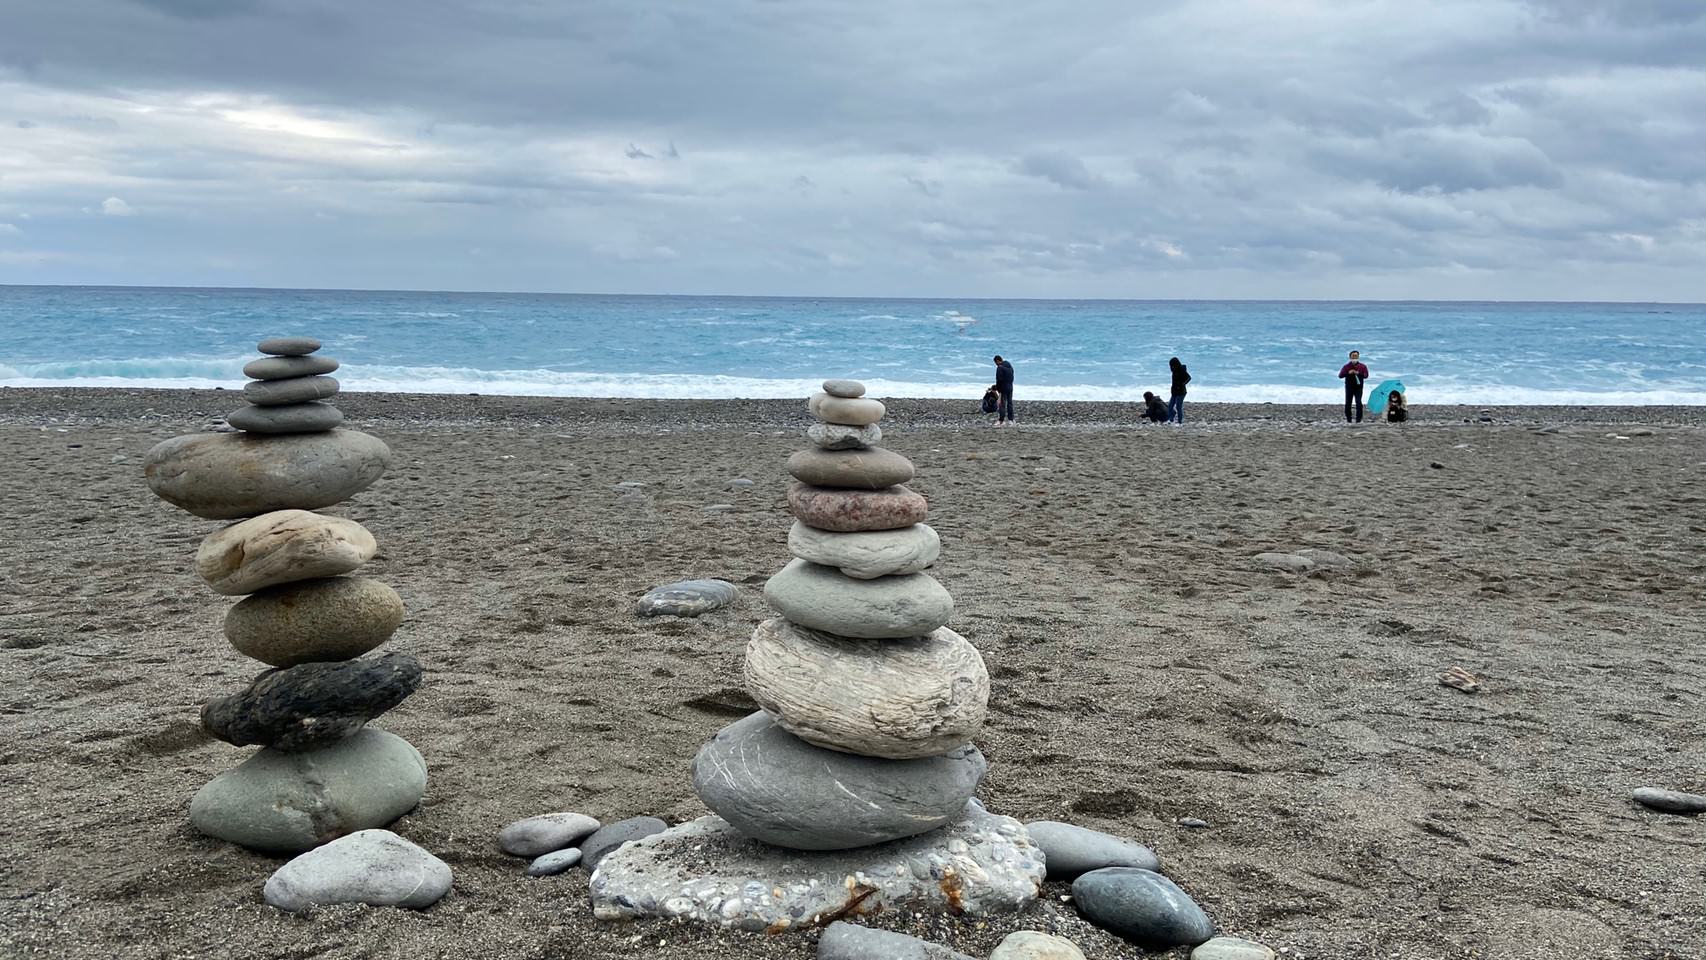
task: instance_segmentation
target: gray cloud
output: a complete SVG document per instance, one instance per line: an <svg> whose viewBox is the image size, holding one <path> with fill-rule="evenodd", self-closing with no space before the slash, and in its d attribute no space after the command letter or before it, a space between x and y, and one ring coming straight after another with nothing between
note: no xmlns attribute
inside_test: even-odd
<svg viewBox="0 0 1706 960"><path fill-rule="evenodd" d="M428 5L394 0L59 0L10 12L0 38L0 223L30 225L6 235L0 282L123 282L918 295L1706 298L1698 268L1706 246L1706 11L1696 0L1374 0L1354 5L1213 0L1035 6L973 0L938 5L834 0L550 4L527 0ZM110 197L136 216L97 216Z"/></svg>

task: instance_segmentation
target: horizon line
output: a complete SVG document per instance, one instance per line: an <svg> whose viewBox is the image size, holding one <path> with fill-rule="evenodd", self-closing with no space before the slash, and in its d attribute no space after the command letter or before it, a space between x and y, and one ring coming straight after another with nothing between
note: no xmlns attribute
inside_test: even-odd
<svg viewBox="0 0 1706 960"><path fill-rule="evenodd" d="M811 300L816 301L922 301L950 303L989 302L1090 303L1262 303L1519 304L1706 306L1706 301L1626 300L1449 299L1396 298L1227 297L1213 298L1160 297L1152 298L1087 297L895 296L867 296L788 294L647 293L531 290L461 290L412 288L315 287L70 283L54 284L0 283L0 289L26 288L49 289L162 290L250 292L318 292L329 293L595 297L616 297L677 299Z"/></svg>

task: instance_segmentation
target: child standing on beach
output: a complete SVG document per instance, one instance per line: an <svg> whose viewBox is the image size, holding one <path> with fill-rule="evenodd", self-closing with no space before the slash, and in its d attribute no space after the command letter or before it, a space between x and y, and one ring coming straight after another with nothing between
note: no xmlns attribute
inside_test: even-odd
<svg viewBox="0 0 1706 960"><path fill-rule="evenodd" d="M1363 418L1363 387L1369 375L1369 370L1360 360L1360 352L1352 349L1349 353L1349 360L1341 369L1338 376L1345 381L1345 416L1347 423L1352 422L1353 401L1355 410L1355 422L1361 422Z"/></svg>

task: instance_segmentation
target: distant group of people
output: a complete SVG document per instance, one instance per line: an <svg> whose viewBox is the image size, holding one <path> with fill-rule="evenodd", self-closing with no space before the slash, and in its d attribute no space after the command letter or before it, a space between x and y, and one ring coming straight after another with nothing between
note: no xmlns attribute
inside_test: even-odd
<svg viewBox="0 0 1706 960"><path fill-rule="evenodd" d="M1184 401L1192 378L1185 364L1176 356L1169 359L1171 379L1169 398L1164 402L1152 391L1143 392L1144 407L1140 419L1155 423L1184 423ZM986 390L982 404L983 412L997 414L997 427L1013 423L1013 395L1014 371L1011 363L999 355L993 358L996 370L996 382ZM1345 422L1362 422L1364 413L1364 389L1370 370L1361 360L1359 351L1353 349L1338 375L1345 385ZM1400 389L1391 391L1386 398L1387 420L1401 423L1407 419L1407 405Z"/></svg>

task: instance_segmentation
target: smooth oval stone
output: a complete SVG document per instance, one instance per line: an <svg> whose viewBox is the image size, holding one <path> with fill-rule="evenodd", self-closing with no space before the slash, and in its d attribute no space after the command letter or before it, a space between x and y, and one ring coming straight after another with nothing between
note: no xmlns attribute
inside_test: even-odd
<svg viewBox="0 0 1706 960"><path fill-rule="evenodd" d="M399 627L404 615L404 604L395 590L380 581L359 577L340 577L279 585L261 590L233 606L224 619L224 632L231 645L241 653L274 666L284 667L308 662L351 660L381 645Z"/></svg>
<svg viewBox="0 0 1706 960"><path fill-rule="evenodd" d="M276 406L322 400L335 396L340 390L339 380L325 376L311 376L272 380L253 380L246 384L243 389L244 397L249 403L259 406Z"/></svg>
<svg viewBox="0 0 1706 960"><path fill-rule="evenodd" d="M1190 960L1275 960L1276 956L1274 951L1262 944L1241 938L1229 937L1215 937L1196 947L1190 954Z"/></svg>
<svg viewBox="0 0 1706 960"><path fill-rule="evenodd" d="M1159 871L1159 860L1150 849L1134 841L1067 823L1051 821L1036 821L1026 825L1034 843L1044 852L1048 879L1052 881L1070 880L1090 871L1112 867L1130 867L1153 871Z"/></svg>
<svg viewBox="0 0 1706 960"><path fill-rule="evenodd" d="M874 424L860 427L823 423L819 422L808 426L806 433L808 439L819 448L833 450L872 448L882 440L882 432L879 426Z"/></svg>
<svg viewBox="0 0 1706 960"><path fill-rule="evenodd" d="M258 380L277 380L296 377L314 376L332 373L339 368L339 362L330 357L320 356L293 355L289 356L273 356L251 361L243 367L243 375Z"/></svg>
<svg viewBox="0 0 1706 960"><path fill-rule="evenodd" d="M1085 960L1084 955L1073 942L1065 938L1034 931L1018 931L1006 937L991 954L989 960Z"/></svg>
<svg viewBox="0 0 1706 960"><path fill-rule="evenodd" d="M870 398L845 398L832 396L826 393L817 393L808 402L808 410L823 422L857 427L875 424L884 417L885 407L881 402Z"/></svg>
<svg viewBox="0 0 1706 960"><path fill-rule="evenodd" d="M427 784L427 768L418 750L401 738L369 725L350 738L316 750L293 753L264 749L202 787L190 802L191 823L204 834L262 851L301 852L355 831L386 826L418 804Z"/></svg>
<svg viewBox="0 0 1706 960"><path fill-rule="evenodd" d="M1632 796L1635 801L1650 808L1664 812L1687 815L1706 813L1706 796L1653 787L1643 787L1634 791Z"/></svg>
<svg viewBox="0 0 1706 960"><path fill-rule="evenodd" d="M852 399L862 397L866 391L865 385L861 382L849 379L831 379L822 382L822 391L833 397Z"/></svg>
<svg viewBox="0 0 1706 960"><path fill-rule="evenodd" d="M860 847L920 834L945 824L961 814L987 769L985 758L974 746L966 745L941 756L907 760L869 758L815 747L784 731L767 713L759 712L727 726L697 752L693 765L694 789L709 808L747 836L778 846L803 850L833 850Z"/></svg>
<svg viewBox="0 0 1706 960"><path fill-rule="evenodd" d="M775 618L759 624L748 643L744 664L745 688L782 728L815 746L867 756L906 759L940 755L973 739L983 726L991 686L982 657L966 639L944 627L928 635L897 640L857 640L827 635Z"/></svg>
<svg viewBox="0 0 1706 960"><path fill-rule="evenodd" d="M276 337L260 341L257 347L259 353L277 356L304 356L318 351L322 345L319 340L309 337Z"/></svg>
<svg viewBox="0 0 1706 960"><path fill-rule="evenodd" d="M664 832L669 826L662 820L656 817L642 816L627 819L603 826L581 843L582 865L589 873L595 870L599 862L626 843Z"/></svg>
<svg viewBox="0 0 1706 960"><path fill-rule="evenodd" d="M498 843L504 853L515 856L532 858L570 847L599 829L602 824L595 818L575 812L559 812L530 817L510 823L499 832Z"/></svg>
<svg viewBox="0 0 1706 960"><path fill-rule="evenodd" d="M239 746L256 744L287 752L312 749L344 739L407 698L421 686L421 667L414 657L401 653L390 653L372 660L353 660L334 663L310 663L268 671L242 692L207 702L201 713L202 725L213 737Z"/></svg>
<svg viewBox="0 0 1706 960"><path fill-rule="evenodd" d="M230 596L249 594L269 586L303 580L334 576L357 569L375 555L378 546L370 533L356 521L299 510L276 511L230 525L204 538L194 562L198 575L220 594Z"/></svg>
<svg viewBox="0 0 1706 960"><path fill-rule="evenodd" d="M817 529L839 532L853 532L896 529L923 522L928 517L928 504L924 497L903 486L872 491L823 488L797 482L790 487L787 496L790 509L797 519Z"/></svg>
<svg viewBox="0 0 1706 960"><path fill-rule="evenodd" d="M371 829L354 832L294 858L272 874L262 888L265 902L284 911L301 912L320 906L355 903L422 909L440 900L450 889L453 875L449 866L426 850L388 830Z"/></svg>
<svg viewBox="0 0 1706 960"><path fill-rule="evenodd" d="M332 430L343 422L344 416L339 408L324 403L310 402L276 406L244 406L227 415L226 422L233 427L249 432L269 435L313 433Z"/></svg>
<svg viewBox="0 0 1706 960"><path fill-rule="evenodd" d="M791 455L787 464L788 472L801 482L822 487L879 490L910 481L915 473L913 464L905 457L886 449L873 448L861 450L833 451L818 449L800 450Z"/></svg>
<svg viewBox="0 0 1706 960"><path fill-rule="evenodd" d="M815 960L973 960L973 958L937 944L904 934L853 924L838 920L830 924L819 939Z"/></svg>
<svg viewBox="0 0 1706 960"><path fill-rule="evenodd" d="M1149 950L1161 950L1180 945L1196 946L1214 936L1214 925L1197 904L1170 879L1149 870L1126 867L1112 867L1084 873L1072 883L1072 896L1076 907L1085 918Z"/></svg>
<svg viewBox="0 0 1706 960"><path fill-rule="evenodd" d="M878 577L921 572L934 564L940 556L940 538L929 525L917 524L893 530L844 533L819 530L797 520L789 531L788 546L795 557L822 565L838 568L844 575L857 579L874 579Z"/></svg>
<svg viewBox="0 0 1706 960"><path fill-rule="evenodd" d="M546 853L533 860L526 870L526 874L531 877L543 877L557 875L575 866L581 862L583 854L580 849L563 849Z"/></svg>
<svg viewBox="0 0 1706 960"><path fill-rule="evenodd" d="M790 621L809 628L846 637L874 639L924 636L945 625L953 615L953 598L937 581L923 573L858 581L844 576L832 568L795 559L765 583L764 594L771 607Z"/></svg>
<svg viewBox="0 0 1706 960"><path fill-rule="evenodd" d="M730 582L714 579L682 581L656 587L646 593L636 604L636 614L648 617L664 615L694 617L726 606L738 597L738 589Z"/></svg>
<svg viewBox="0 0 1706 960"><path fill-rule="evenodd" d="M161 498L197 516L209 519L237 519L288 508L310 510L338 503L367 488L384 473L390 461L390 450L379 438L354 430L334 430L322 433L276 436L235 433L192 434L169 439L151 448L145 459L144 473L150 488Z"/></svg>

